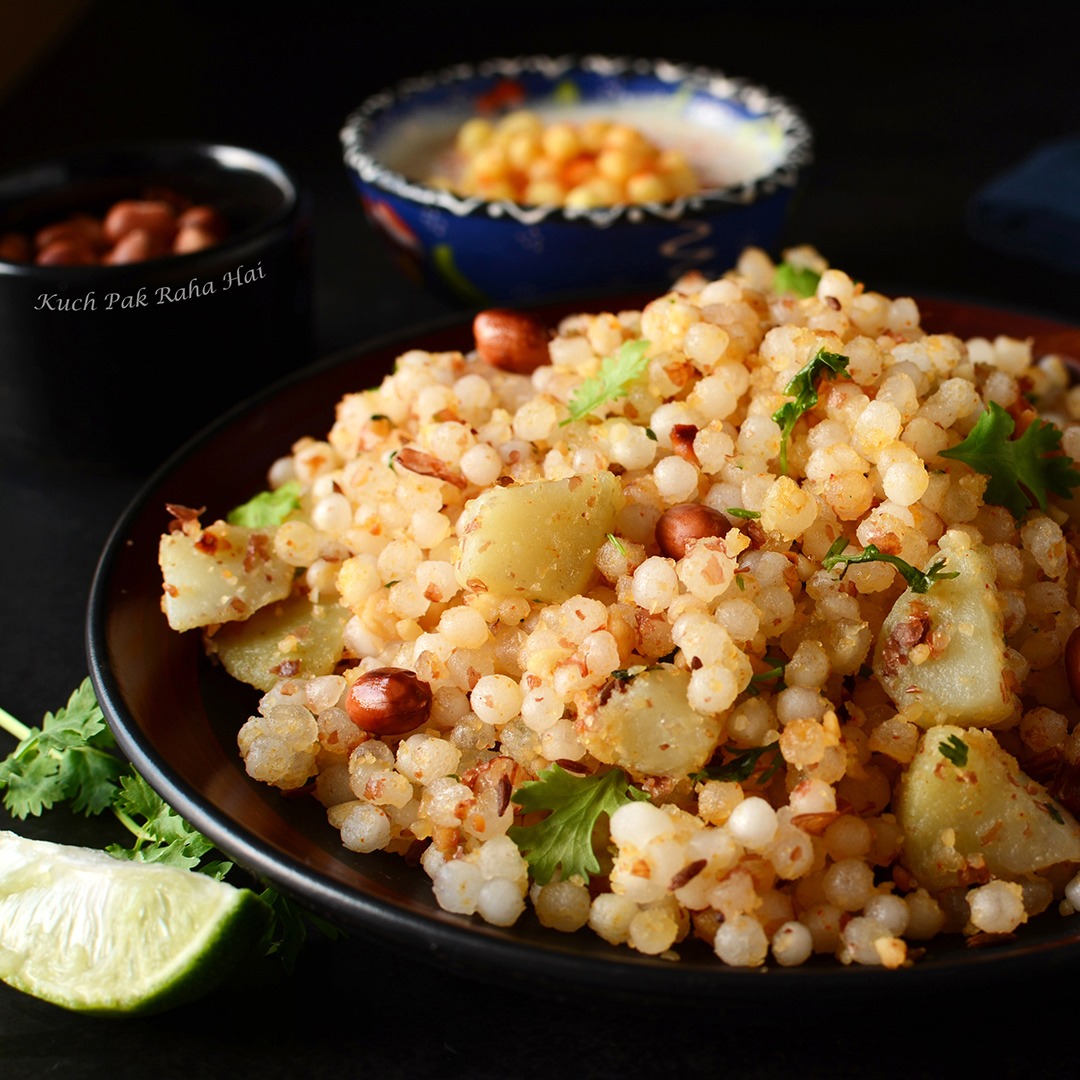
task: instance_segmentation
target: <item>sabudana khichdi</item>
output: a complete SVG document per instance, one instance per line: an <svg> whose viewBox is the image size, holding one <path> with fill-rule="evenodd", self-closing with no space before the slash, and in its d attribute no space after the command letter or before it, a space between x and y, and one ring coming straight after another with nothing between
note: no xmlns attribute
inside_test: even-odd
<svg viewBox="0 0 1080 1080"><path fill-rule="evenodd" d="M572 315L551 334L528 315L494 310L477 319L475 352L406 352L378 387L345 396L327 438L304 438L269 469L269 491L204 528L197 512L176 506L160 550L166 616L177 631L202 627L209 654L265 695L238 737L248 773L281 789L311 789L347 848L419 858L442 908L510 926L531 903L541 923L666 957L693 934L730 966L799 965L815 954L893 968L915 960L927 940L946 931L993 943L1051 906L1068 916L1080 902L1080 726L1080 627L1072 456L1080 456L1080 393L1058 356L1033 357L1030 342L924 333L916 303L871 292L806 247L777 264L753 248L719 281L691 275L642 310Z"/></svg>

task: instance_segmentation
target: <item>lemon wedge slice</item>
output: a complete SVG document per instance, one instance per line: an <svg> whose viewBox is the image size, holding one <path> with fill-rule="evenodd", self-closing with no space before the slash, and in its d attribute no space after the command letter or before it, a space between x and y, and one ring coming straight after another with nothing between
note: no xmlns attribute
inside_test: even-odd
<svg viewBox="0 0 1080 1080"><path fill-rule="evenodd" d="M0 979L13 987L68 1009L96 1014L157 1012L192 999L213 988L254 946L268 924L269 908L254 894L194 872L159 865L122 861L100 851L28 839L0 830Z"/></svg>

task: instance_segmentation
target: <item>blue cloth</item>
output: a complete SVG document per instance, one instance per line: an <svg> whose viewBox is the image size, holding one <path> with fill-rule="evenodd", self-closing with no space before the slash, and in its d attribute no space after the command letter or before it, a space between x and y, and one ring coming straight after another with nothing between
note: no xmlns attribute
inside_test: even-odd
<svg viewBox="0 0 1080 1080"><path fill-rule="evenodd" d="M1080 137L1072 137L1044 146L1013 169L994 179L973 197L968 209L968 225L971 235L981 243L1009 254L1025 257L1080 275Z"/></svg>

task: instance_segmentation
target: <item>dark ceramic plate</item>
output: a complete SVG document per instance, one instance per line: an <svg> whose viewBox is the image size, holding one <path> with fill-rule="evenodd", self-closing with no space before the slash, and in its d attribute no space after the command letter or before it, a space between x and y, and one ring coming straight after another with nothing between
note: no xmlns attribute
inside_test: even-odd
<svg viewBox="0 0 1080 1080"><path fill-rule="evenodd" d="M469 320L457 321L331 358L296 375L228 414L185 446L151 479L117 525L104 551L92 590L88 620L89 661L99 699L123 750L161 796L238 862L319 913L489 978L545 990L574 984L587 990L679 998L806 1001L823 993L830 1002L876 990L915 994L997 977L1045 976L1080 961L1080 915L1066 920L1052 911L1021 928L1016 940L993 948L969 950L957 934L937 938L913 967L892 972L819 958L800 968L750 971L723 967L702 943L689 940L678 948L683 959L674 963L611 947L587 930L569 936L541 928L530 911L510 930L439 910L424 872L385 852L361 856L343 848L320 806L311 798L291 798L246 777L236 747L235 733L254 708L258 693L235 682L204 658L198 633L172 633L161 612L157 544L168 519L165 502L205 508L210 521L264 488L267 465L301 435L327 433L340 395L376 383L406 347L440 350L472 347ZM1059 351L1080 359L1080 328L1042 318L946 300L920 300L925 327L972 335L1034 337L1038 352ZM540 310L550 320L589 306L580 302Z"/></svg>

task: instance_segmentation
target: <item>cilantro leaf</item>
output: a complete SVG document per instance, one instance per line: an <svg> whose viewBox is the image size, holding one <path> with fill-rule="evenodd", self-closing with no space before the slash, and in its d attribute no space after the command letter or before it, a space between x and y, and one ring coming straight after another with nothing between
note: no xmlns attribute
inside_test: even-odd
<svg viewBox="0 0 1080 1080"><path fill-rule="evenodd" d="M1068 499L1080 481L1080 472L1072 468L1073 458L1059 454L1062 436L1060 430L1053 424L1037 419L1031 423L1019 439L1010 439L1016 425L1008 412L995 402L991 402L965 440L953 448L939 452L941 457L962 461L976 471L990 477L984 496L985 502L1004 506L1018 522L1034 505L1046 512L1048 491Z"/></svg>
<svg viewBox="0 0 1080 1080"><path fill-rule="evenodd" d="M756 511L749 510L738 507L727 507L725 512L731 516L747 520L755 520L761 518L761 513Z"/></svg>
<svg viewBox="0 0 1080 1080"><path fill-rule="evenodd" d="M513 800L526 814L549 809L550 815L531 826L511 826L507 833L521 851L530 865L534 879L541 884L547 884L561 865L563 880L578 874L587 881L591 873L599 873L600 868L592 843L593 829L600 814L610 814L633 801L649 800L647 793L629 785L623 772L617 769L592 777L576 777L554 763L550 768L541 771L538 780L524 783L514 793Z"/></svg>
<svg viewBox="0 0 1080 1080"><path fill-rule="evenodd" d="M785 261L777 265L773 283L773 291L778 294L791 293L801 298L807 298L815 294L821 275L809 268L795 266Z"/></svg>
<svg viewBox="0 0 1080 1080"><path fill-rule="evenodd" d="M921 594L926 593L937 581L959 577L959 572L942 572L941 568L945 565L945 558L937 560L924 573L897 556L881 552L874 544L869 544L862 552L849 556L844 553L849 541L844 537L839 537L831 546L822 562L822 567L828 571L843 563L845 573L848 565L872 562L886 562L895 566L913 592Z"/></svg>
<svg viewBox="0 0 1080 1080"><path fill-rule="evenodd" d="M772 418L782 429L780 457L781 471L787 474L787 455L788 441L798 419L805 413L817 405L819 398L814 384L819 375L831 379L847 374L848 357L830 352L821 347L804 367L799 370L785 388L784 393L794 397L795 401L787 402L773 414Z"/></svg>
<svg viewBox="0 0 1080 1080"><path fill-rule="evenodd" d="M4 804L15 817L24 819L29 815L36 816L61 801L70 800L73 811L95 814L109 806L117 789L116 783L124 769L123 763L107 751L115 744L96 699L89 678L85 680L59 711L45 714L41 728L26 729L12 719L4 727L22 736L18 746L0 765L0 787L5 789Z"/></svg>
<svg viewBox="0 0 1080 1080"><path fill-rule="evenodd" d="M265 528L279 526L290 513L300 507L300 498L301 486L298 480L290 480L276 489L261 492L248 501L234 508L226 517L229 523L252 528Z"/></svg>
<svg viewBox="0 0 1080 1080"><path fill-rule="evenodd" d="M724 747L725 751L735 755L732 759L722 764L707 767L692 778L696 781L713 780L732 782L744 782L754 774L759 760L766 752L775 751L776 757L765 769L759 778L759 782L763 783L768 781L784 762L778 741L764 745L740 751L732 747Z"/></svg>
<svg viewBox="0 0 1080 1080"><path fill-rule="evenodd" d="M260 943L261 952L267 956L276 955L287 973L292 974L298 956L308 936L308 922L330 940L347 937L347 933L321 918L303 909L288 897L267 886L258 896L271 908L273 918Z"/></svg>
<svg viewBox="0 0 1080 1080"><path fill-rule="evenodd" d="M105 850L116 857L141 862L154 862L190 870L196 868L204 855L213 849L213 843L185 821L155 792L141 775L133 771L122 778L113 809L117 816L137 838L135 846L129 849L113 844ZM137 824L134 818L144 818L143 823Z"/></svg>
<svg viewBox="0 0 1080 1080"><path fill-rule="evenodd" d="M647 367L648 361L645 355L650 343L644 340L624 341L616 356L604 358L599 373L585 380L572 395L569 404L570 416L559 425L564 426L587 415L605 402L626 396L628 386L642 375Z"/></svg>
<svg viewBox="0 0 1080 1080"><path fill-rule="evenodd" d="M960 768L966 766L968 759L968 745L956 735L952 734L938 745L939 752L954 765Z"/></svg>

